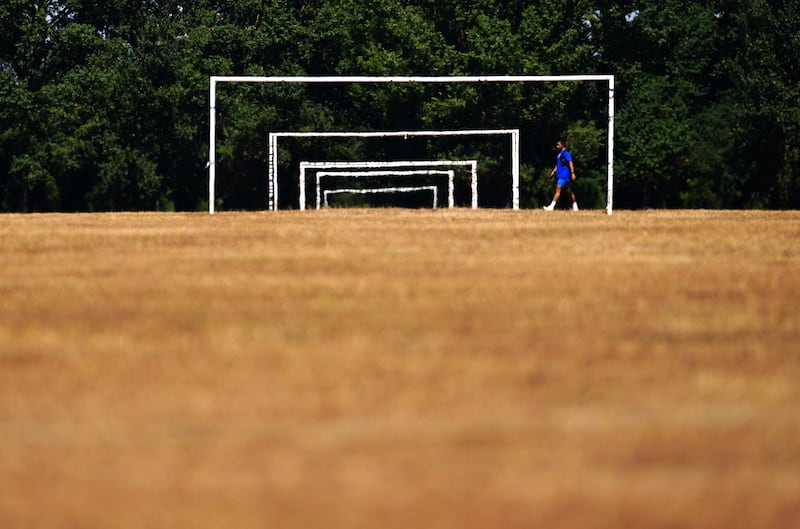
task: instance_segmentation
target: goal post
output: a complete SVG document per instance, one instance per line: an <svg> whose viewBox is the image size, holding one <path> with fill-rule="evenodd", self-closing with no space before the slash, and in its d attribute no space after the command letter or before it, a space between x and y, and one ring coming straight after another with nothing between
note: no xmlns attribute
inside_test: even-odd
<svg viewBox="0 0 800 529"><path fill-rule="evenodd" d="M209 214L214 214L216 170L216 100L217 84L222 83L345 83L503 83L516 82L529 83L544 82L589 81L606 82L608 86L608 129L607 152L607 198L606 213L611 216L613 209L613 168L614 136L614 75L576 74L569 75L531 76L527 75L445 76L211 76L209 90L209 159L207 165L209 172Z"/></svg>

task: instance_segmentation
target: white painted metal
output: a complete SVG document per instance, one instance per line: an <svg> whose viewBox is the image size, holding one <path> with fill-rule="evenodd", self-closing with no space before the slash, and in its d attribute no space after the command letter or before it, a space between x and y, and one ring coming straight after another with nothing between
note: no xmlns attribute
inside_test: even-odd
<svg viewBox="0 0 800 529"><path fill-rule="evenodd" d="M305 186L301 184L306 180L306 170L311 169L321 170L334 169L376 169L416 167L469 166L471 171L471 209L477 209L478 205L477 180L477 160L443 160L421 161L415 161L341 161L323 162L301 161L299 165L300 199L299 206L301 210L306 209L306 197Z"/></svg>
<svg viewBox="0 0 800 529"><path fill-rule="evenodd" d="M358 178L367 177L390 176L438 175L444 175L448 177L448 208L454 208L454 182L455 170L379 170L377 171L320 171L316 173L316 209L320 209L321 205L321 179L326 176L341 177L354 177Z"/></svg>
<svg viewBox="0 0 800 529"><path fill-rule="evenodd" d="M607 172L607 205L606 209L608 215L612 215L613 211L613 180L614 134L614 77L610 76L608 80L608 135L607 146L608 144L607 161L608 165Z"/></svg>
<svg viewBox="0 0 800 529"><path fill-rule="evenodd" d="M328 208L328 198L330 194L350 193L359 194L381 193L400 192L410 192L430 190L433 195L433 204L432 209L436 210L438 201L437 190L437 186L405 186L401 187L392 187L370 188L363 189L351 188L342 188L324 191L324 206Z"/></svg>
<svg viewBox="0 0 800 529"><path fill-rule="evenodd" d="M269 143L270 149L268 170L269 174L268 181L269 206L271 210L277 209L277 166L277 138L282 137L405 137L462 136L476 136L509 135L511 139L511 147L512 161L511 165L512 187L512 209L519 209L519 162L520 136L519 129L478 129L476 130L452 130L448 131L434 130L408 131L382 131L348 132L275 132L269 134ZM305 209L305 188L301 184L299 201L301 210ZM476 202L473 208L477 208Z"/></svg>
<svg viewBox="0 0 800 529"><path fill-rule="evenodd" d="M495 75L473 76L211 76L211 82L268 83L415 83L467 83L490 82L546 82L569 81L606 81L613 79L614 75L597 74L577 74L573 75L553 75L547 76L525 75Z"/></svg>
<svg viewBox="0 0 800 529"><path fill-rule="evenodd" d="M215 207L215 183L216 143L215 135L216 133L216 111L215 107L216 101L216 83L212 81L210 88L210 114L209 131L210 135L209 140L209 159L207 166L209 173L209 201L208 199L209 214L213 214Z"/></svg>
<svg viewBox="0 0 800 529"><path fill-rule="evenodd" d="M216 162L216 83L390 83L454 83L507 82L551 82L574 81L606 81L609 86L609 131L608 154L608 177L609 183L607 213L612 214L613 164L614 107L613 103L614 75L606 75L579 74L544 76L515 75L499 76L495 75L477 76L210 76L209 160L207 166L209 170L209 213L214 214L214 193ZM274 203L272 209L277 209L277 187L272 196ZM275 159L270 155L270 164L275 163L277 156L277 150L275 150ZM519 152L512 153L512 158L519 159ZM518 195L514 195L514 203L518 206ZM272 180L269 185L274 186Z"/></svg>

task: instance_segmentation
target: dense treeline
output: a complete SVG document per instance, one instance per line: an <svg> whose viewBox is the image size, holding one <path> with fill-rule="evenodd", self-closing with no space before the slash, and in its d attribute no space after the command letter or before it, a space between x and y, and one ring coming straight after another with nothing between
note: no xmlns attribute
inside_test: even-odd
<svg viewBox="0 0 800 529"><path fill-rule="evenodd" d="M654 1L390 0L202 0L192 1L5 0L0 6L0 211L171 209L190 210L207 208L208 97L209 75L429 75L613 73L616 77L615 205L621 207L798 208L800 199L800 2L770 0ZM546 176L553 159L553 138L565 134L578 161L582 201L597 207L604 205L606 105L606 86L598 83L563 83L546 85L372 86L228 86L219 92L219 196L226 208L263 208L266 201L267 132L279 130L380 130L418 128L520 128L523 132L523 207L541 204L552 190ZM506 148L491 143L447 142L296 142L280 156L285 169L311 151L332 156L391 156L401 149L461 156L475 149L488 169L505 167ZM487 205L507 205L507 184L489 179L481 192Z"/></svg>

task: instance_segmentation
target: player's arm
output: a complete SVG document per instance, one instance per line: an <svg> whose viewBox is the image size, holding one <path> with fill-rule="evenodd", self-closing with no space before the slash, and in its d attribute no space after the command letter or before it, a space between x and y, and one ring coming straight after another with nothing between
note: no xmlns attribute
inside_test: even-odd
<svg viewBox="0 0 800 529"><path fill-rule="evenodd" d="M571 159L569 162L570 173L571 175L571 180L575 180L576 178L573 161Z"/></svg>

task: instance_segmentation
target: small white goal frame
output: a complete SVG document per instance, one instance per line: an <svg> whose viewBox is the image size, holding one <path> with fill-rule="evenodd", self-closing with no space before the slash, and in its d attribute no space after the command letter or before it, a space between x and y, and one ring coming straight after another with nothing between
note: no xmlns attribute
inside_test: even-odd
<svg viewBox="0 0 800 529"><path fill-rule="evenodd" d="M316 186L316 209L320 209L321 203L321 179L324 177L349 177L364 178L386 176L411 176L440 175L447 176L447 184L448 208L452 209L454 206L454 184L455 170L377 170L373 171L367 170L361 171L320 171L315 174ZM404 188L409 186L400 186Z"/></svg>
<svg viewBox="0 0 800 529"><path fill-rule="evenodd" d="M404 83L463 83L554 82L577 81L594 81L607 82L608 88L607 195L606 211L608 215L612 215L613 193L614 129L614 101L615 79L614 75L577 74L571 75L536 76L526 75L442 76L234 76L211 76L209 86L209 159L207 165L209 172L209 214L214 214L216 167L216 98L217 84L222 83Z"/></svg>
<svg viewBox="0 0 800 529"><path fill-rule="evenodd" d="M330 194L352 193L355 194L367 194L384 193L399 192L432 191L433 199L433 204L432 209L437 209L437 202L438 198L437 191L437 186L402 186L400 187L363 188L341 188L324 191L324 203L325 207L328 207L328 198Z"/></svg>

